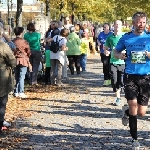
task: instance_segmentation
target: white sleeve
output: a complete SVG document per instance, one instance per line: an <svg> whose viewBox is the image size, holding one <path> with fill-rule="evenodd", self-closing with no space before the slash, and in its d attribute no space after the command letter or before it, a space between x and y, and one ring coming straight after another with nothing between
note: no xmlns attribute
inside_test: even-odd
<svg viewBox="0 0 150 150"><path fill-rule="evenodd" d="M60 46L65 45L66 45L67 41L66 37L65 39L64 37L60 42Z"/></svg>
<svg viewBox="0 0 150 150"><path fill-rule="evenodd" d="M54 42L56 42L56 39L58 35L55 35L53 38Z"/></svg>

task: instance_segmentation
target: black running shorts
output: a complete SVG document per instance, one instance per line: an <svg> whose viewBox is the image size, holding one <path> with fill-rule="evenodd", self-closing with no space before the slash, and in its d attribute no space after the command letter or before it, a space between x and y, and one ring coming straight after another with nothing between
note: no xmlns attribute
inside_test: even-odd
<svg viewBox="0 0 150 150"><path fill-rule="evenodd" d="M146 106L148 105L148 103L150 95L150 75L133 75L125 74L124 77L124 85L125 97L128 101L129 100L137 99L137 102L139 105Z"/></svg>

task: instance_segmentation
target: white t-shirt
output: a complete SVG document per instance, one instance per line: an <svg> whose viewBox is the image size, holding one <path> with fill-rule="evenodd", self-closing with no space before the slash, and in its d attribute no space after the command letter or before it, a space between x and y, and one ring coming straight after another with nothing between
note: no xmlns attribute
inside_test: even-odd
<svg viewBox="0 0 150 150"><path fill-rule="evenodd" d="M65 55L64 57L64 51L59 51L56 53L52 53L54 52L50 51L50 59L58 59L63 66L64 64L64 59ZM67 39L66 38L61 36L61 35L56 35L53 37L54 43L56 40L57 36L58 36L58 39L57 40L59 41L59 45L61 48L62 45L66 45L67 41Z"/></svg>
<svg viewBox="0 0 150 150"><path fill-rule="evenodd" d="M64 28L68 29L69 31L70 29L70 27L74 25L70 24L66 24L65 26L64 24Z"/></svg>

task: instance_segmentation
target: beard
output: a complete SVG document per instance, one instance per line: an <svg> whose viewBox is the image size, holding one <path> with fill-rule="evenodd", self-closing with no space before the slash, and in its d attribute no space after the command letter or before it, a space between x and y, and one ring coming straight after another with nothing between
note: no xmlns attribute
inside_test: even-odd
<svg viewBox="0 0 150 150"><path fill-rule="evenodd" d="M134 30L138 33L142 33L143 32L145 28L137 28Z"/></svg>

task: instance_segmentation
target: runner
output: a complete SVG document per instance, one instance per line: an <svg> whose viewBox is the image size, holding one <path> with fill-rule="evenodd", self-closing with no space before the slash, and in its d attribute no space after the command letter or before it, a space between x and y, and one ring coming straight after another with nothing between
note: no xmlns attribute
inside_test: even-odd
<svg viewBox="0 0 150 150"><path fill-rule="evenodd" d="M113 92L115 92L116 98L115 102L114 104L118 106L119 105L121 100L120 97L120 86L123 87L123 76L124 72L125 64L124 60L118 59L117 60L114 56L114 51L113 51L119 40L122 36L125 33L122 33L122 22L120 20L116 20L118 21L115 21L114 26L114 33L108 36L106 40L106 42L104 48L105 51L103 52L107 55L108 54L109 56L110 52L109 49L112 49L110 61L111 80L111 83L113 88Z"/></svg>
<svg viewBox="0 0 150 150"><path fill-rule="evenodd" d="M132 142L132 146L134 150L140 147L140 145L137 139L137 115L142 116L146 115L146 111L148 106L148 101L150 97L150 35L144 32L144 30L146 25L147 17L145 13L141 12L138 12L133 15L132 19L132 23L134 27L134 31L125 34L119 41L114 52L114 56L119 59L125 59L125 65L126 65L124 78L125 94L129 107L129 109L125 110L122 120L123 125L127 125L129 123L131 137L133 138ZM121 53L125 48L126 50L126 55L122 53Z"/></svg>
<svg viewBox="0 0 150 150"><path fill-rule="evenodd" d="M103 26L103 30L105 30L99 33L101 34L99 34L97 42L98 42L98 46L100 47L100 52L101 60L103 64L104 81L104 82L103 86L107 86L111 84L110 76L109 71L109 65L110 59L110 55L106 56L104 53L104 45L107 37L111 34L113 33L111 32L110 32L109 28L109 24L107 23L106 22Z"/></svg>

